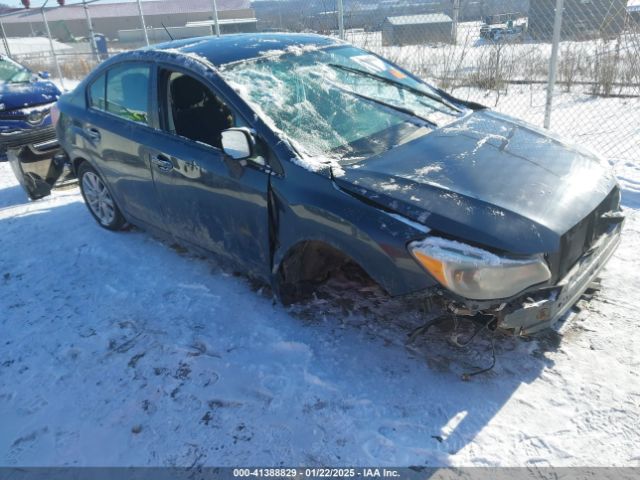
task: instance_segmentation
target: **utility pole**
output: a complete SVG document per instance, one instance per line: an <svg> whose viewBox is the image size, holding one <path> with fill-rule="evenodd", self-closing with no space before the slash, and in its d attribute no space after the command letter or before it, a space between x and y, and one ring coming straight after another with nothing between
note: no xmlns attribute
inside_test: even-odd
<svg viewBox="0 0 640 480"><path fill-rule="evenodd" d="M215 30L215 34L218 38L221 35L219 22L218 15L217 5L216 0L212 0L213 17Z"/></svg>
<svg viewBox="0 0 640 480"><path fill-rule="evenodd" d="M144 18L141 2L141 0L137 0L137 3L140 20L141 25L146 45L147 46L151 45L149 43L148 35Z"/></svg>
<svg viewBox="0 0 640 480"><path fill-rule="evenodd" d="M564 4L564 0L557 0L556 6L554 26L552 51L551 55L547 90L547 94L545 110L544 127L550 129L553 98L557 75L557 71L559 44L561 35L563 12Z"/></svg>
<svg viewBox="0 0 640 480"><path fill-rule="evenodd" d="M50 49L60 83L63 90L65 91L64 80L54 47L53 41L51 33L45 12L45 8L49 0L46 0L40 9L41 14L50 45Z"/></svg>

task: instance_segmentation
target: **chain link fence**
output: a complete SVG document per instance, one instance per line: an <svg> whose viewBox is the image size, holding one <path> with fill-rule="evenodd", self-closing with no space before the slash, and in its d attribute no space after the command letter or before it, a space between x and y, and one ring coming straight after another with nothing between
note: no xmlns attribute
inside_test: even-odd
<svg viewBox="0 0 640 480"><path fill-rule="evenodd" d="M615 160L636 161L640 155L640 2L623 0L475 0L376 1L352 0L302 1L290 0L284 15L281 2L260 2L258 17L261 29L304 31L340 36L350 42L384 56L458 97L483 104L502 112L554 130Z"/></svg>
<svg viewBox="0 0 640 480"><path fill-rule="evenodd" d="M40 6L27 9L13 9L0 15L0 33L2 37L0 51L14 60L27 66L35 72L50 72L60 85L66 89L71 88L97 65L106 55L98 55L97 44L102 40L99 35L93 35L90 10L90 6L96 0L63 7L49 6L47 2Z"/></svg>
<svg viewBox="0 0 640 480"><path fill-rule="evenodd" d="M345 22L344 37L349 41L383 55L456 96L483 104L507 114L525 119L536 125L551 128L599 151L608 157L635 160L640 156L640 24L625 0L548 0L479 2L481 1L432 2L422 13L412 12L418 6L373 11L369 2L357 1L345 3Z"/></svg>
<svg viewBox="0 0 640 480"><path fill-rule="evenodd" d="M49 5L11 11L0 15L0 51L36 71L50 71L67 88L71 88L102 60L117 52L172 39L239 32L274 31L312 32L343 37L348 41L384 56L458 97L474 101L542 127L547 127L595 149L611 159L634 161L640 156L640 2L624 0L265 0L250 3L246 0L135 1L119 4L97 0L91 0L58 6L51 0Z"/></svg>
<svg viewBox="0 0 640 480"><path fill-rule="evenodd" d="M172 40L208 35L247 32L255 32L257 20L249 0L190 0L175 2L169 0L133 1L93 0L57 2L47 0L37 5L31 3L30 8L6 8L4 12L0 10L0 53L6 55L36 71L48 71L67 88L72 87L103 60L116 53Z"/></svg>

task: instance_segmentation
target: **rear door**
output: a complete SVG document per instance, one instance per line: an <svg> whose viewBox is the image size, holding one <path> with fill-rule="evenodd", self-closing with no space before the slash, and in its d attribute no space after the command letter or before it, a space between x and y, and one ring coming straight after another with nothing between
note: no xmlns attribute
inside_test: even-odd
<svg viewBox="0 0 640 480"><path fill-rule="evenodd" d="M165 223L175 237L227 257L251 273L267 278L270 270L270 258L268 224L268 197L269 171L263 158L258 153L250 160L239 162L224 154L219 143L219 133L226 128L247 125L210 83L186 71L173 68L158 68L158 89L160 125L151 160L155 184L165 217Z"/></svg>
<svg viewBox="0 0 640 480"><path fill-rule="evenodd" d="M87 100L90 114L82 126L82 135L92 163L106 180L120 207L128 218L136 222L160 228L164 228L150 168L150 148L157 134L152 124L153 120L150 111L152 83L151 79L152 65L144 62L125 61L111 66L90 84L87 91Z"/></svg>

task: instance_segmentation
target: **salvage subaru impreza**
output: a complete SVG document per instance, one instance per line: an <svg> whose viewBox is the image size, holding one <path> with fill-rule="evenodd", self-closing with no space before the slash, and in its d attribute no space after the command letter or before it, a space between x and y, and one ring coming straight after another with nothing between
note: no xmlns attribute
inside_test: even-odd
<svg viewBox="0 0 640 480"><path fill-rule="evenodd" d="M438 294L456 314L493 319L496 325L517 334L529 334L554 323L579 299L617 247L622 226L619 186L608 166L598 156L531 125L448 95L381 57L337 40L315 35L253 34L177 41L119 55L102 64L74 90L59 100L58 139L80 180L81 191L90 212L102 227L118 231L129 222L215 254L253 277L268 281L283 300L291 299L347 262L358 266L391 295Z"/></svg>

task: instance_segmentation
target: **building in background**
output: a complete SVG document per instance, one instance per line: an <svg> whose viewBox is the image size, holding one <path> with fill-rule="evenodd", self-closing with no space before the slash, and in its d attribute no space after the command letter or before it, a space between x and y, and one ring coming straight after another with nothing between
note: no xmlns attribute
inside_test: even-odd
<svg viewBox="0 0 640 480"><path fill-rule="evenodd" d="M399 16L386 18L382 27L382 44L386 46L397 45L395 46L441 43L453 43L452 31L453 23L451 17L443 13L435 14Z"/></svg>
<svg viewBox="0 0 640 480"><path fill-rule="evenodd" d="M211 0L157 1L142 1L145 22L147 27L157 29L176 27L184 27L190 22L205 22L213 19ZM94 31L102 34L111 40L118 38L118 32L125 30L133 31L141 29L136 2L118 3L107 3L95 2L89 6ZM74 38L87 36L87 24L84 10L81 4L74 4L63 7L46 9L47 17L53 36L62 41L68 41ZM218 13L223 33L251 31L256 31L255 11L251 8L250 0L217 0ZM10 37L24 37L42 34L45 30L39 8L34 8L27 10L23 9L10 16L2 18L6 34ZM204 29L210 33L211 29Z"/></svg>
<svg viewBox="0 0 640 480"><path fill-rule="evenodd" d="M640 25L640 0L630 0L627 8L627 12L630 19L636 28Z"/></svg>
<svg viewBox="0 0 640 480"><path fill-rule="evenodd" d="M608 38L619 36L626 24L627 8L627 0L564 0L564 10L561 34L561 40L578 40L603 37ZM553 34L556 0L534 0L530 2L528 29L530 35L534 40L548 41L552 39Z"/></svg>
<svg viewBox="0 0 640 480"><path fill-rule="evenodd" d="M260 0L253 1L251 6L256 12L258 19L258 29L265 31L310 31L327 33L337 30L338 26L337 15L337 4L335 0ZM430 14L428 13L450 13L452 6L451 0L343 0L344 8L344 23L346 29L364 29L368 31L380 31L385 18L392 16ZM481 0L463 0L477 2Z"/></svg>

